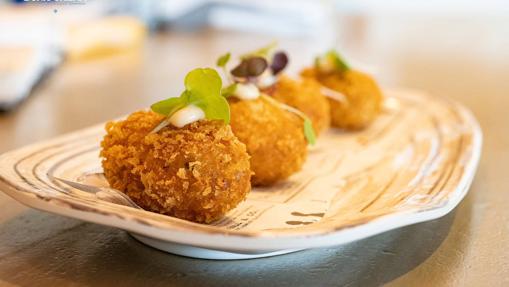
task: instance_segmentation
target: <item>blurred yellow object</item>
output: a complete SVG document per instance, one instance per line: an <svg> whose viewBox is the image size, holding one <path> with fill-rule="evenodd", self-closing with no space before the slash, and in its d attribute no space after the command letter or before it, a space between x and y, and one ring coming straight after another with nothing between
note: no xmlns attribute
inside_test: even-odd
<svg viewBox="0 0 509 287"><path fill-rule="evenodd" d="M25 47L21 46L9 47L2 46L0 49L0 75L8 75L19 71L27 66L34 55L34 49L30 47L26 46Z"/></svg>
<svg viewBox="0 0 509 287"><path fill-rule="evenodd" d="M128 51L132 51L141 47L146 32L146 28L143 23L134 17L124 16L114 16L91 21L83 22L74 25L68 30L66 45L67 55L70 60L85 60L98 58L112 55Z"/></svg>

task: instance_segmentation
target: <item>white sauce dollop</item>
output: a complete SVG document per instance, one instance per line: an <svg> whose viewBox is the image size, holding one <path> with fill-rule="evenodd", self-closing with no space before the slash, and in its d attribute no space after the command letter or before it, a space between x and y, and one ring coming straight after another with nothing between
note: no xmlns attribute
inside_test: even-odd
<svg viewBox="0 0 509 287"><path fill-rule="evenodd" d="M277 82L277 77L273 75L270 69L266 69L258 78L257 85L261 88L266 88L271 86Z"/></svg>
<svg viewBox="0 0 509 287"><path fill-rule="evenodd" d="M348 98L342 93L338 91L330 89L324 86L322 86L321 89L321 91L323 95L339 102L346 103L348 103Z"/></svg>
<svg viewBox="0 0 509 287"><path fill-rule="evenodd" d="M256 99L260 96L260 92L258 88L255 84L251 83L238 83L235 90L234 95L237 98L241 100L252 100Z"/></svg>
<svg viewBox="0 0 509 287"><path fill-rule="evenodd" d="M189 105L181 109L176 112L170 117L169 122L176 127L181 128L185 126L186 125L205 118L205 114L203 110L198 107L194 105Z"/></svg>

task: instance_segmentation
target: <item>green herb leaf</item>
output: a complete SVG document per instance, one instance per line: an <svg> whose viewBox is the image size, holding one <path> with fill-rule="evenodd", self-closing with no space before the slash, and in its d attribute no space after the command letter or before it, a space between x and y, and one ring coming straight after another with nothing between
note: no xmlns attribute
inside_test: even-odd
<svg viewBox="0 0 509 287"><path fill-rule="evenodd" d="M324 69L324 67L328 67L324 70L327 70L329 66L330 67L336 71L340 72L344 72L350 70L350 67L346 62L339 54L336 50L330 50L327 52L322 56L315 59L315 66L319 69Z"/></svg>
<svg viewBox="0 0 509 287"><path fill-rule="evenodd" d="M222 120L228 124L230 120L230 114L228 102L221 95L222 82L220 77L216 70L208 68L203 69L196 69L187 74L185 81L185 86L189 96L189 103L200 107L205 113L206 119L211 119Z"/></svg>
<svg viewBox="0 0 509 287"><path fill-rule="evenodd" d="M167 116L172 114L179 109L187 105L186 100L181 97L175 97L173 98L169 98L151 105L151 108L154 112Z"/></svg>
<svg viewBox="0 0 509 287"><path fill-rule="evenodd" d="M334 62L337 68L341 71L346 71L350 69L349 65L346 62L339 54L338 52L334 50L331 50L327 53L327 57L332 59Z"/></svg>
<svg viewBox="0 0 509 287"><path fill-rule="evenodd" d="M230 111L228 102L225 97L219 96L215 96L213 97L209 97L207 100L194 103L197 106L203 110L207 119L216 120L223 120L228 125L230 121Z"/></svg>
<svg viewBox="0 0 509 287"><path fill-rule="evenodd" d="M221 90L221 93L223 97L227 97L232 96L235 92L237 88L237 83L232 83L234 84L231 84Z"/></svg>
<svg viewBox="0 0 509 287"><path fill-rule="evenodd" d="M231 56L230 52L227 53L219 57L216 63L217 66L220 67L224 68L228 62Z"/></svg>
<svg viewBox="0 0 509 287"><path fill-rule="evenodd" d="M304 134L309 144L314 145L316 142L316 138L315 133L313 128L312 123L308 117L305 117L304 120Z"/></svg>
<svg viewBox="0 0 509 287"><path fill-rule="evenodd" d="M222 81L219 75L214 69L206 68L197 68L188 73L185 79L185 84L186 90L177 98L170 98L156 103L151 106L151 109L155 112L170 117L177 111L187 106L192 104L197 106L203 110L207 119L213 119L222 120L228 124L230 119L229 105L225 98L221 94Z"/></svg>
<svg viewBox="0 0 509 287"><path fill-rule="evenodd" d="M216 70L209 68L199 68L193 70L186 75L185 82L185 87L187 92L189 92L189 101L193 103L197 101L200 101L209 97L220 96L220 93L222 85L222 81L219 75Z"/></svg>
<svg viewBox="0 0 509 287"><path fill-rule="evenodd" d="M245 54L240 57L241 59L245 59L253 57L259 57L268 58L271 51L276 48L278 44L277 41L273 41L268 45L251 52Z"/></svg>

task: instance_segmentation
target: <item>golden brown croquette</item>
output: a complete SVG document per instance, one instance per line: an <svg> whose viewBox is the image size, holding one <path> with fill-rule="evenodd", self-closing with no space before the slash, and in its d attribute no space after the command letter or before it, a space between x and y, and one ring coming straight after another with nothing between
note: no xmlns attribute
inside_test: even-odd
<svg viewBox="0 0 509 287"><path fill-rule="evenodd" d="M285 76L281 76L273 88L268 91L271 96L277 100L301 111L309 117L313 124L313 127L317 135L328 128L330 125L330 107L326 97L321 93L321 86L315 80L304 78L298 81Z"/></svg>
<svg viewBox="0 0 509 287"><path fill-rule="evenodd" d="M339 101L329 98L331 114L331 124L335 127L354 130L363 128L369 125L376 117L380 113L383 101L383 96L377 84L372 77L359 71L349 70L343 72L321 73L312 68L302 70L301 76L315 79L327 88L340 92L346 97L346 101Z"/></svg>
<svg viewBox="0 0 509 287"><path fill-rule="evenodd" d="M187 125L182 128L167 126L157 133L149 133L164 117L151 111L139 111L132 114L125 120L107 123L105 136L101 144L101 154L105 176L112 187L125 193L144 209L193 221L208 223L219 218L244 200L251 188L250 183L251 174L249 160L245 145L234 136L229 126L220 121L201 120Z"/></svg>
<svg viewBox="0 0 509 287"><path fill-rule="evenodd" d="M261 97L255 100L237 100L233 98L229 99L231 114L231 126L234 134L247 146L247 150L251 158L251 168L254 173L252 180L252 185L269 185L274 183L279 180L285 179L297 171L300 170L307 156L307 142L303 133L303 121L297 116L274 105Z"/></svg>

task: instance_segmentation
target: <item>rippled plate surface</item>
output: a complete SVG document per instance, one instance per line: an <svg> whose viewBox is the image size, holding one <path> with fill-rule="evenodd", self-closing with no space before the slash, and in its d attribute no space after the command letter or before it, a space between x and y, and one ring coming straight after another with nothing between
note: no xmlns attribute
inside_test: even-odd
<svg viewBox="0 0 509 287"><path fill-rule="evenodd" d="M98 154L100 141L103 135L103 124L45 142L25 147L0 156L0 188L15 199L29 206L55 213L105 225L118 227L134 233L168 242L234 252L267 252L276 250L299 249L342 244L402 226L443 216L454 208L466 194L479 160L482 137L478 124L470 112L460 105L413 91L387 91L387 104L384 112L370 128L360 132L348 133L332 130L323 135L312 149L303 170L286 181L270 188L255 188L244 202L222 219L212 225L203 225L103 201L92 195L52 181L48 174L71 180L99 186L107 184L102 175Z"/></svg>

